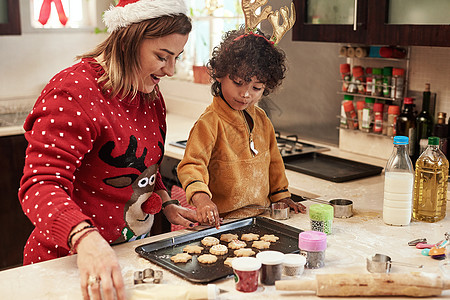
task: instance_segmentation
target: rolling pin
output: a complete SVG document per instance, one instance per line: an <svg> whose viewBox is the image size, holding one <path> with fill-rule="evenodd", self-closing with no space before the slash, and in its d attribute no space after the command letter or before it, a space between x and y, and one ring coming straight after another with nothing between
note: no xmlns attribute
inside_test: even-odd
<svg viewBox="0 0 450 300"><path fill-rule="evenodd" d="M418 297L439 296L443 290L450 289L450 280L441 278L439 275L427 273L400 273L392 274L373 273L369 274L317 274L315 280L282 280L274 282L277 290L292 291L314 291L317 296L334 296L338 297L359 296L403 296Z"/></svg>

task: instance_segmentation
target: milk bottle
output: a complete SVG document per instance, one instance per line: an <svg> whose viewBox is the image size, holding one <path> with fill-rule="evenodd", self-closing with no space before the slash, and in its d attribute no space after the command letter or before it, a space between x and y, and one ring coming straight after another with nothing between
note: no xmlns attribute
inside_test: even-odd
<svg viewBox="0 0 450 300"><path fill-rule="evenodd" d="M387 163L385 170L384 200L383 203L383 220L387 225L403 226L408 225L411 219L414 179L414 171L411 160L408 154L408 146L409 138L405 136L394 136L394 149Z"/></svg>

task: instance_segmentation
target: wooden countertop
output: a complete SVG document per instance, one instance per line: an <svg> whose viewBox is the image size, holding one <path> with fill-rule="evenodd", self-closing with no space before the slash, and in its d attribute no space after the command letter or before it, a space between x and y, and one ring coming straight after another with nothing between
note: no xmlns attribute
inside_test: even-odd
<svg viewBox="0 0 450 300"><path fill-rule="evenodd" d="M363 179L341 183L335 183L287 170L291 193L309 195L314 194L325 200L344 198L352 200L354 204L354 216L349 219L333 219L333 233L327 237L327 244L325 266L319 269L305 271L301 278L313 279L315 274L332 273L366 273L366 257L378 253L389 255L393 261L425 265L422 271L440 274L438 261L422 255L420 250L407 245L408 241L425 237L431 243L435 243L443 239L450 226L449 208L447 205L447 217L442 221L435 223L411 222L410 226L398 227L385 225L382 220L382 211L384 174ZM0 299L82 299L75 255L32 265L15 268L0 272ZM190 231L182 230L116 246L114 248L119 258L128 291L132 292L134 271L142 270L149 267L163 271L164 275L163 283L179 285L191 285L191 283L152 263L138 256L133 250L139 245L186 233ZM276 291L273 286L262 286L254 293L245 294L235 291L233 278L228 278L215 282L220 288L230 291L222 295L220 299L293 299L297 294ZM194 120L181 116L168 114L167 142L186 139ZM384 167L386 161L362 156L332 148L329 154L361 161ZM291 218L281 222L305 230L310 230L309 216L301 214L297 215L291 214ZM180 159L184 153L182 149L167 145L165 154ZM397 266L393 264L391 273L416 272L420 269ZM310 294L303 294L300 299L320 299ZM444 291L443 295L450 298L450 291ZM313 202L307 201L303 203L308 207ZM391 297L382 297L383 300Z"/></svg>

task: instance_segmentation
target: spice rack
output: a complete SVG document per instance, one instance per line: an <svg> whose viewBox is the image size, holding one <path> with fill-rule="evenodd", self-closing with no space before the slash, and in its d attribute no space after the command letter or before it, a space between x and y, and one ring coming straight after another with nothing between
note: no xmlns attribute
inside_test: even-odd
<svg viewBox="0 0 450 300"><path fill-rule="evenodd" d="M387 105L397 105L402 108L403 98L408 96L409 60L410 62L410 48L402 48L406 50L406 56L402 58L368 57L370 56L360 57L346 57L346 63L350 65L352 71L354 66L362 66L365 71L368 67L373 68L382 68L386 67L401 68L405 70L403 88L400 97L393 97L389 92L389 97L367 94L369 93L353 93L341 91L336 91L340 101L344 100L344 96L353 96L354 102L362 100L364 101L366 97L374 99L377 102ZM384 129L384 134L380 133L376 133L371 130L368 132L358 129L344 128L339 125L339 148L348 151L386 159L388 158L392 150L392 137L388 136ZM364 81L356 84L362 85L366 91L368 83ZM391 88L398 88L393 85L391 80L385 87ZM337 115L341 122L343 116L341 111L341 115ZM368 49L368 46L353 46L353 48L358 47L362 47ZM374 128L373 119L369 127ZM346 81L339 79L342 86ZM352 47L350 44L342 47ZM388 122L383 122L384 128Z"/></svg>

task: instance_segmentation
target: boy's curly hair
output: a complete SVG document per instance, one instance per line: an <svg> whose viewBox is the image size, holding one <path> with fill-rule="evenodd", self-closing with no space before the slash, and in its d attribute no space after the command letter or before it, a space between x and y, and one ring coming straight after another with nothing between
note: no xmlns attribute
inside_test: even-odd
<svg viewBox="0 0 450 300"><path fill-rule="evenodd" d="M276 47L265 38L259 35L264 35L258 30L257 35L247 33L243 38L235 39L244 34L244 28L240 29L226 32L220 45L214 48L211 58L207 64L209 74L213 80L211 91L214 96L220 95L220 83L216 80L225 76L236 77L240 78L246 82L250 82L252 77L256 76L259 81L265 84L263 95L266 96L279 86L285 77L286 67L286 54L278 47Z"/></svg>

